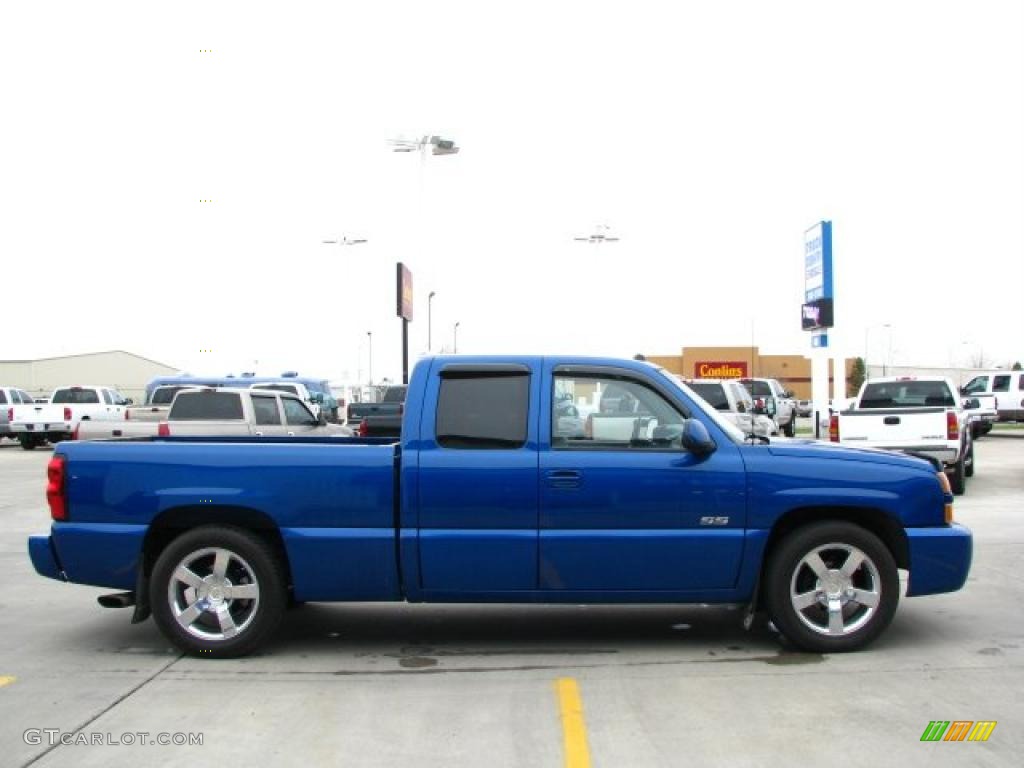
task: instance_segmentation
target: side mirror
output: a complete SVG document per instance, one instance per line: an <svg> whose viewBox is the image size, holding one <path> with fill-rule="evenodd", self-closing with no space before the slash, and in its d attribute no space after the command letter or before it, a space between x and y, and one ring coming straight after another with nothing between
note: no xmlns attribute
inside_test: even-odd
<svg viewBox="0 0 1024 768"><path fill-rule="evenodd" d="M126 398L123 402L124 405L133 405L135 401L131 398Z"/></svg>
<svg viewBox="0 0 1024 768"><path fill-rule="evenodd" d="M959 391L961 395L965 395L967 394L966 389L966 387L963 387L963 386L959 388Z"/></svg>
<svg viewBox="0 0 1024 768"><path fill-rule="evenodd" d="M310 398L310 402L318 404L322 404L324 400L323 393L312 393Z"/></svg>
<svg viewBox="0 0 1024 768"><path fill-rule="evenodd" d="M717 447L715 443L711 438L705 426L698 419L691 418L686 421L681 438L681 442L684 448L697 455L703 456L711 453L715 451Z"/></svg>

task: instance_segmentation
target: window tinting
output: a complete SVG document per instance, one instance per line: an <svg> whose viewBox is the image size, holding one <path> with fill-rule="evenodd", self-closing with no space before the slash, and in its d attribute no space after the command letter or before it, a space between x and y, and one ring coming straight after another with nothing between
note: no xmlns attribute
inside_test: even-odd
<svg viewBox="0 0 1024 768"><path fill-rule="evenodd" d="M256 425L279 425L281 421L277 405L277 399L274 397L267 397L253 396L252 399Z"/></svg>
<svg viewBox="0 0 1024 768"><path fill-rule="evenodd" d="M175 400L171 408L168 418L172 420L243 420L243 412L240 395L236 393L199 391L200 392L183 392Z"/></svg>
<svg viewBox="0 0 1024 768"><path fill-rule="evenodd" d="M967 394L983 393L987 391L988 383L988 376L979 376L971 380L964 388L964 393Z"/></svg>
<svg viewBox="0 0 1024 768"><path fill-rule="evenodd" d="M512 449L522 447L526 441L529 404L529 377L525 375L512 375L463 374L456 376L442 376L436 419L437 444L447 448L462 449Z"/></svg>
<svg viewBox="0 0 1024 768"><path fill-rule="evenodd" d="M713 383L692 382L688 385L715 409L722 411L730 411L729 404L723 385L719 383Z"/></svg>
<svg viewBox="0 0 1024 768"><path fill-rule="evenodd" d="M747 379L742 379L741 382L751 395L755 397L769 397L773 396L773 391L767 382Z"/></svg>
<svg viewBox="0 0 1024 768"><path fill-rule="evenodd" d="M113 399L111 395L109 390L103 389L105 390L101 390L102 397L105 404L113 404Z"/></svg>
<svg viewBox="0 0 1024 768"><path fill-rule="evenodd" d="M0 404L7 404L7 397L4 391L0 389Z"/></svg>
<svg viewBox="0 0 1024 768"><path fill-rule="evenodd" d="M317 420L307 408L298 400L291 398L282 398L282 403L284 410L286 423L289 425L298 425L313 426L317 424Z"/></svg>
<svg viewBox="0 0 1024 768"><path fill-rule="evenodd" d="M1009 389L1009 385L1011 377L1008 375L998 375L993 377L993 392L1007 392Z"/></svg>
<svg viewBox="0 0 1024 768"><path fill-rule="evenodd" d="M955 405L953 396L946 384L940 381L916 381L898 382L870 383L864 388L859 405L860 409L878 409L898 407L951 407Z"/></svg>
<svg viewBox="0 0 1024 768"><path fill-rule="evenodd" d="M186 388L182 386L168 386L166 387L159 387L154 391L151 402L152 405L169 405L173 399L175 394L179 391Z"/></svg>
<svg viewBox="0 0 1024 768"><path fill-rule="evenodd" d="M67 388L56 391L51 402L55 404L98 404L100 401L96 391L89 389L83 389Z"/></svg>

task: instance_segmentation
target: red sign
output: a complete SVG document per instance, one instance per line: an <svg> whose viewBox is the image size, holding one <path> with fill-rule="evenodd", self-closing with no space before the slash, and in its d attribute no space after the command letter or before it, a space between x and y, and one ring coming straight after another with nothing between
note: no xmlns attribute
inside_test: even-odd
<svg viewBox="0 0 1024 768"><path fill-rule="evenodd" d="M720 378L724 379L743 378L748 377L748 364L744 361L732 361L726 362L714 361L694 362L694 374L695 378Z"/></svg>
<svg viewBox="0 0 1024 768"><path fill-rule="evenodd" d="M397 315L408 321L412 321L413 317L413 291L412 276L411 272L402 262L397 263Z"/></svg>

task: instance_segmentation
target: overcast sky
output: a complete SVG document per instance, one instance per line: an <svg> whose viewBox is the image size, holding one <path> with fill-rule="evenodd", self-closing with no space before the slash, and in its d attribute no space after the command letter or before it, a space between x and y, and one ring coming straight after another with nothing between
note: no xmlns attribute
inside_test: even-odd
<svg viewBox="0 0 1024 768"><path fill-rule="evenodd" d="M800 329L804 230L823 218L834 222L837 348L879 363L891 344L894 363L964 364L980 353L994 365L1024 358L1024 5L1019 0L962 2L764 2L266 3L6 2L0 21L0 89L4 139L0 146L0 242L6 323L0 360L122 348L199 374L293 369L338 380L367 376L367 332L373 332L373 377L400 377L400 322L395 315L394 263L404 261L414 273L416 317L410 329L413 360L427 348L427 294L433 289L433 348L451 347L457 321L459 353L572 352L615 355L672 354L690 345L757 345L767 354L806 353L811 341ZM426 134L455 139L459 155L427 158L390 152L388 139ZM601 224L621 241L596 245L573 241ZM349 248L321 242L344 235L369 241Z"/></svg>

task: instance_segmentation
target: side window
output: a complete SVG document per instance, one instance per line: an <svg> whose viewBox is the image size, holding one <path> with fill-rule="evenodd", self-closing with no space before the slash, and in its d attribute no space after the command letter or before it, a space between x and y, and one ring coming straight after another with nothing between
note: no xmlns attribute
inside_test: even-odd
<svg viewBox="0 0 1024 768"><path fill-rule="evenodd" d="M109 405L113 404L113 399L111 395L109 390L105 389L100 390L104 403Z"/></svg>
<svg viewBox="0 0 1024 768"><path fill-rule="evenodd" d="M281 420L277 404L277 398L273 397L259 396L253 396L252 401L256 425L281 425Z"/></svg>
<svg viewBox="0 0 1024 768"><path fill-rule="evenodd" d="M1024 390L1024 375L1021 375L1018 382L1018 389L1020 390Z"/></svg>
<svg viewBox="0 0 1024 768"><path fill-rule="evenodd" d="M998 375L993 377L993 392L1008 392L1011 378L1009 375Z"/></svg>
<svg viewBox="0 0 1024 768"><path fill-rule="evenodd" d="M442 447L452 449L515 449L523 447L526 443L529 406L529 375L525 373L505 374L477 372L447 376L442 372L436 419L437 442Z"/></svg>
<svg viewBox="0 0 1024 768"><path fill-rule="evenodd" d="M658 393L639 381L623 378L555 373L552 421L552 447L556 449L655 450L680 449L685 417L670 403Z"/></svg>
<svg viewBox="0 0 1024 768"><path fill-rule="evenodd" d="M285 420L288 425L299 426L315 426L318 422L312 414L300 401L292 398L285 397L281 398L285 416Z"/></svg>
<svg viewBox="0 0 1024 768"><path fill-rule="evenodd" d="M0 404L7 404L7 398L6 393L2 390L0 390ZM12 398L15 397L15 392L14 394L12 390Z"/></svg>
<svg viewBox="0 0 1024 768"><path fill-rule="evenodd" d="M968 394L983 393L987 391L988 380L988 376L980 376L973 379L964 386L964 394Z"/></svg>

